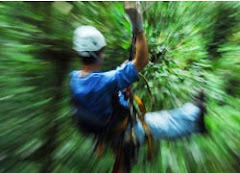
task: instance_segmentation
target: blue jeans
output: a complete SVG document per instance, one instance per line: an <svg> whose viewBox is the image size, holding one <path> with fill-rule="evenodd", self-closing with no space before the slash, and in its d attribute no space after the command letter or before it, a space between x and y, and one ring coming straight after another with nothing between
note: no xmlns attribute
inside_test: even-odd
<svg viewBox="0 0 240 173"><path fill-rule="evenodd" d="M154 139L173 138L189 135L189 134L200 131L199 130L198 123L197 121L200 115L201 111L198 107L191 103L186 103L181 107L176 109L170 110L165 110L157 112L150 112L145 115L145 121L148 125L151 131L152 136ZM141 144L144 142L145 136L145 132L140 121L138 121L136 125L134 127L135 132L138 139Z"/></svg>

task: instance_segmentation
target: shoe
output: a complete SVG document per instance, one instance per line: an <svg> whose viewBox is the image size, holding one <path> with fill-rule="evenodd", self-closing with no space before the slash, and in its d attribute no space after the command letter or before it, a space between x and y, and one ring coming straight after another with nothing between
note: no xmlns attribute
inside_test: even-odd
<svg viewBox="0 0 240 173"><path fill-rule="evenodd" d="M201 109L201 113L200 113L198 122L197 122L199 126L200 130L199 129L200 133L204 134L208 133L208 131L206 127L206 125L204 121L204 118L206 114L206 101L205 94L203 90L199 90L201 91L198 91L198 94L194 96L193 100L195 105Z"/></svg>

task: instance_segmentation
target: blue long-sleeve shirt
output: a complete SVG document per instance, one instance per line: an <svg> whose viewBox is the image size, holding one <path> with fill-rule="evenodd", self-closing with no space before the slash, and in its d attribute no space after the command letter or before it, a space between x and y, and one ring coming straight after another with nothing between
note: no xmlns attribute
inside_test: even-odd
<svg viewBox="0 0 240 173"><path fill-rule="evenodd" d="M111 116L113 111L112 104L112 98L115 93L123 89L128 87L130 84L138 79L138 74L136 68L130 62L124 66L111 71L105 72L93 72L84 77L80 77L81 71L73 71L71 74L71 82L70 82L74 99L77 103L76 105L91 113L83 116L92 116L88 118L84 117L85 122L93 119L98 121L94 122L101 122L107 119ZM148 113L144 116L145 120L149 127L152 135L154 139L169 138L173 138L188 135L199 131L201 127L199 125L199 120L201 113L201 109L191 103L187 103L179 108L169 111L165 110L156 112L152 112ZM134 126L137 138L140 143L143 143L146 135L143 126L139 120ZM121 94L119 99L122 105L127 105L127 102L123 98ZM83 111L80 108L79 111ZM98 129L94 129L97 131Z"/></svg>
<svg viewBox="0 0 240 173"><path fill-rule="evenodd" d="M77 105L82 108L86 110L99 118L107 118L111 116L113 111L112 104L112 100L113 94L126 88L132 83L138 79L138 73L135 67L132 62L128 62L125 66L119 67L115 70L113 70L106 72L102 72L98 71L87 74L88 75L84 77L80 77L81 71L73 71L71 74L71 79L70 83L74 100ZM120 99L123 105L127 105L125 104L123 99Z"/></svg>

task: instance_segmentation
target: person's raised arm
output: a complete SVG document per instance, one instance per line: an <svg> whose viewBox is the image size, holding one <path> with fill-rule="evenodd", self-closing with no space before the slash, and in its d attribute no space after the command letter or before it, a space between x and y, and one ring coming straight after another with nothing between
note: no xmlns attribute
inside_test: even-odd
<svg viewBox="0 0 240 173"><path fill-rule="evenodd" d="M132 62L135 66L138 72L142 70L148 63L149 62L148 51L148 47L146 39L144 32L142 32L137 35L136 46L136 54L135 58Z"/></svg>
<svg viewBox="0 0 240 173"><path fill-rule="evenodd" d="M124 4L125 10L129 17L131 21L131 24L133 32L136 34L136 54L135 58L132 62L133 64L136 68L138 72L142 70L148 63L149 60L148 55L148 47L146 38L144 32L142 12L140 2L135 2L131 1L133 2L125 2Z"/></svg>

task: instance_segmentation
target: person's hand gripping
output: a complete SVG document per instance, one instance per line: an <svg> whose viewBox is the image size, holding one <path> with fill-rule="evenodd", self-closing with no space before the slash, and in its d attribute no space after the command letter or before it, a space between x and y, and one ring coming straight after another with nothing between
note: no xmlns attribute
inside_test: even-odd
<svg viewBox="0 0 240 173"><path fill-rule="evenodd" d="M136 2L132 1L129 2L125 1L124 4L124 8L130 19L131 23L131 25L133 32L137 34L143 32L144 28L143 22L142 11L141 5L140 2Z"/></svg>

